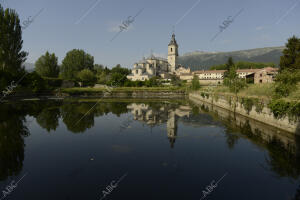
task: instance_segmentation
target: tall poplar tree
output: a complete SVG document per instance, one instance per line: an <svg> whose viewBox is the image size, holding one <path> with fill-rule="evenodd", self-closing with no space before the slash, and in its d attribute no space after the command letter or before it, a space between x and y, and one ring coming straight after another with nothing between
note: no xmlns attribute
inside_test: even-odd
<svg viewBox="0 0 300 200"><path fill-rule="evenodd" d="M3 71L8 72L14 76L18 76L22 72L24 72L22 65L26 60L28 53L22 50L23 44L22 35L22 31L18 14L13 10L8 8L4 10L4 9L0 4L0 70Z"/></svg>

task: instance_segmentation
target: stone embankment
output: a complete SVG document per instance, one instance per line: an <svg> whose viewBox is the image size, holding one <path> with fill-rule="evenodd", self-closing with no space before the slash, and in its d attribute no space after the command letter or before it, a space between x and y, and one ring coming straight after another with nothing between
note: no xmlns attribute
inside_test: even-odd
<svg viewBox="0 0 300 200"><path fill-rule="evenodd" d="M270 108L268 108L268 103L258 100L255 101L251 99L251 101L246 98L237 97L226 95L221 94L199 93L194 93L189 93L189 99L196 103L200 101L201 102L205 102L239 114L253 119L275 127L289 132L300 136L300 124L299 119L291 119L287 116L280 118L276 118Z"/></svg>

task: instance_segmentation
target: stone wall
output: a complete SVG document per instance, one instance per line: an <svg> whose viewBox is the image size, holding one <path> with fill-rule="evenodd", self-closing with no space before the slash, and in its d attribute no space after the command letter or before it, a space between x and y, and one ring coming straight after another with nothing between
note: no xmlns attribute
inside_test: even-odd
<svg viewBox="0 0 300 200"><path fill-rule="evenodd" d="M254 105L247 107L247 103L241 103L241 97L236 102L235 97L227 95L220 95L214 94L214 95L207 93L190 93L188 98L194 101L201 101L209 103L242 115L264 123L275 127L295 134L300 135L300 125L299 121L290 120L286 117L279 119L275 118L272 112L267 106L267 102L262 102L261 106Z"/></svg>

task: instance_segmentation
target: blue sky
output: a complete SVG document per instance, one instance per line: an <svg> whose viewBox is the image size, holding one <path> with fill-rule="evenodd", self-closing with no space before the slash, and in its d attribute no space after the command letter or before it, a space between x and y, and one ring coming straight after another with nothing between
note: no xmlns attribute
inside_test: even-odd
<svg viewBox="0 0 300 200"><path fill-rule="evenodd" d="M29 54L27 61L33 63L48 50L57 54L60 63L68 51L75 48L84 50L94 56L95 63L102 64L112 67L119 63L123 66L131 68L133 63L150 54L151 50L158 55L167 56L167 46L170 40L172 32L172 26L177 23L175 30L177 41L179 45L179 54L195 51L229 51L276 46L283 46L291 35L300 36L300 0L25 0L0 0L2 5L15 9L18 13L22 22L30 16L35 16L43 7L44 9L36 19L23 31L24 48ZM130 16L133 16L143 9L126 31L121 32L119 36L111 42L110 41L118 30L119 25ZM210 42L214 35L219 31L219 27L227 17L236 15L241 9L245 9L241 13L215 40Z"/></svg>

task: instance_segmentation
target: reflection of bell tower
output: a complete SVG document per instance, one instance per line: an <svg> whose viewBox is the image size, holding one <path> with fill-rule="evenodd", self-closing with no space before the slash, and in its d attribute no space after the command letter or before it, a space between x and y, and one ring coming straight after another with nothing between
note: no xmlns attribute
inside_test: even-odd
<svg viewBox="0 0 300 200"><path fill-rule="evenodd" d="M174 111L170 111L168 114L167 129L167 135L171 145L171 149L172 148L174 147L175 139L176 141L177 131L177 117Z"/></svg>

